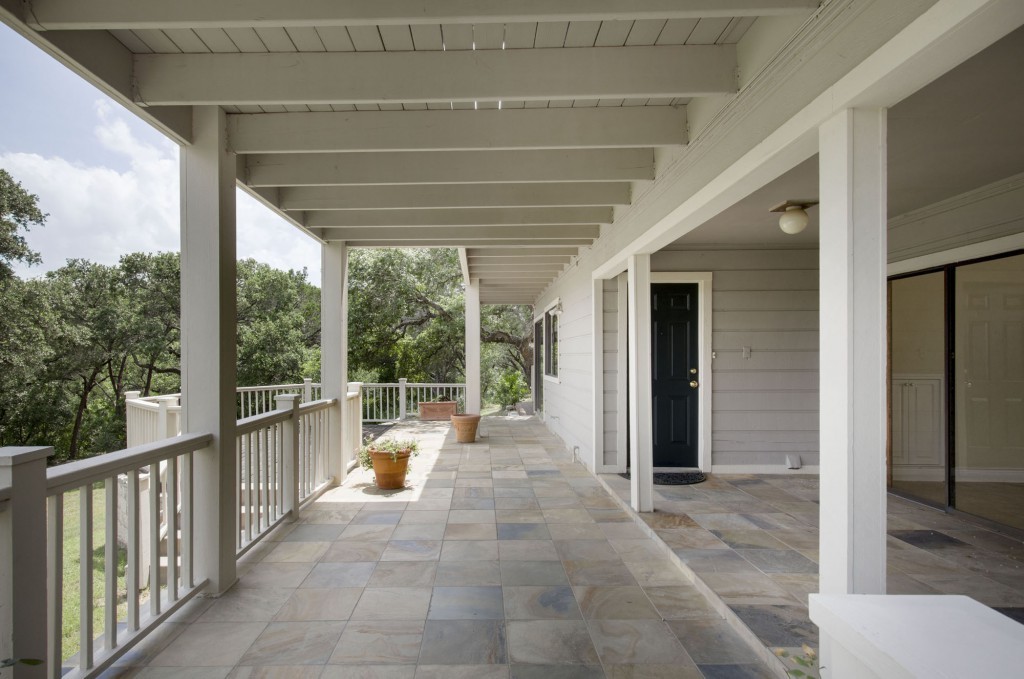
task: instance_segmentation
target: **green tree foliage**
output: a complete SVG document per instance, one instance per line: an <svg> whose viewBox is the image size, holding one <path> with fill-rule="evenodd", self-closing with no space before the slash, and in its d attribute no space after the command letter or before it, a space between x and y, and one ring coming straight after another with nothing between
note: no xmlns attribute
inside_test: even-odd
<svg viewBox="0 0 1024 679"><path fill-rule="evenodd" d="M74 459L125 447L125 392L138 389L143 395L175 393L180 390L180 265L177 253L132 253L112 267L77 259L39 279L25 281L13 276L0 289L0 305L6 312L0 316L0 445L55 445L57 460ZM291 382L320 375L305 370L319 367L320 291L306 281L306 272L280 271L248 259L238 263L238 384L251 385Z"/></svg>
<svg viewBox="0 0 1024 679"><path fill-rule="evenodd" d="M37 264L41 261L38 253L30 249L24 236L20 231L28 231L31 225L43 226L46 216L38 207L38 197L25 191L19 182L15 181L9 173L0 168L0 285L14 278L12 264L19 261L31 264Z"/></svg>
<svg viewBox="0 0 1024 679"><path fill-rule="evenodd" d="M402 377L423 382L458 382L464 380L465 317L461 270L456 249L356 249L349 254L349 373L367 381L393 382ZM491 393L501 374L509 369L518 370L528 382L532 365L532 308L527 306L485 305L481 311L482 371L484 393Z"/></svg>

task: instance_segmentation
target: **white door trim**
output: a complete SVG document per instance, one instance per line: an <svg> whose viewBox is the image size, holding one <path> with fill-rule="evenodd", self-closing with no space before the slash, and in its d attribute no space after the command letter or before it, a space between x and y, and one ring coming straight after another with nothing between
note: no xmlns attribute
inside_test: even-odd
<svg viewBox="0 0 1024 679"><path fill-rule="evenodd" d="M710 473L712 462L712 392L713 384L712 361L712 272L651 272L651 284L672 283L698 283L698 295L700 310L698 327L699 345L699 373L700 389L698 405L698 429L699 435L698 464L701 471Z"/></svg>

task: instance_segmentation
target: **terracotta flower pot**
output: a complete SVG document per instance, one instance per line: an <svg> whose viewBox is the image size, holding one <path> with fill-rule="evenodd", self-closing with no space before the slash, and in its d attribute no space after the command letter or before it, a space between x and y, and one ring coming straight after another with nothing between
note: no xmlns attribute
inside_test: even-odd
<svg viewBox="0 0 1024 679"><path fill-rule="evenodd" d="M391 453L382 451L370 451L373 463L373 468L378 488L386 490L404 488L411 450L404 450L397 453L393 458Z"/></svg>
<svg viewBox="0 0 1024 679"><path fill-rule="evenodd" d="M475 441L479 422L482 417L478 414L452 414L451 421L456 431L456 438L458 443L471 443Z"/></svg>
<svg viewBox="0 0 1024 679"><path fill-rule="evenodd" d="M457 402L453 401L423 401L419 403L419 416L421 421L441 421L446 420L451 416L456 414L457 408Z"/></svg>

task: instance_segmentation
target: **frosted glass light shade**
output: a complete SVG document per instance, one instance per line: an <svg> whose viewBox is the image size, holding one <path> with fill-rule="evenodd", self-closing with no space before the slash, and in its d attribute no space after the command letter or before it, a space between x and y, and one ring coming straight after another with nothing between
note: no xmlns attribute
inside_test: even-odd
<svg viewBox="0 0 1024 679"><path fill-rule="evenodd" d="M780 215L779 222L779 226L782 231L787 234L794 235L803 231L806 227L809 221L807 213L799 206L790 206Z"/></svg>

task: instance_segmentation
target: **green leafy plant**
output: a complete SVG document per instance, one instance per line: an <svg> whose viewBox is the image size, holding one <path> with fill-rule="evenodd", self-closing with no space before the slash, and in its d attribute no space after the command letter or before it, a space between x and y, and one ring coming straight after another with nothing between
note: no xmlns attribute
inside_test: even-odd
<svg viewBox="0 0 1024 679"><path fill-rule="evenodd" d="M529 389L524 380L521 371L515 369L511 369L502 373L495 388L494 395L496 399L502 407L514 406L529 394Z"/></svg>
<svg viewBox="0 0 1024 679"><path fill-rule="evenodd" d="M818 667L817 652L807 644L802 644L802 655L792 655L783 648L778 648L774 649L775 655L780 658L789 658L800 667L787 670L788 675L799 679L806 678L812 679L821 677L820 672L825 667ZM808 670L806 673L804 669Z"/></svg>
<svg viewBox="0 0 1024 679"><path fill-rule="evenodd" d="M372 470L373 466L373 460L372 453L377 452L389 453L393 460L397 460L398 454L408 451L411 457L419 454L418 442L412 439L397 439L389 437L375 440L368 436L359 451L357 458L360 465L363 469Z"/></svg>

